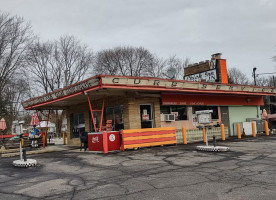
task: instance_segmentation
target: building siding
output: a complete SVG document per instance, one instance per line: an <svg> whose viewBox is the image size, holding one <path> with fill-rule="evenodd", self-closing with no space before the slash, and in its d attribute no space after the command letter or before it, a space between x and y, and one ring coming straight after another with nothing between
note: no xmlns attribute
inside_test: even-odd
<svg viewBox="0 0 276 200"><path fill-rule="evenodd" d="M260 116L260 107L258 106L230 106L228 107L229 111L230 131L230 136L233 136L234 134L234 126L233 124L237 122L245 122L247 118L259 118Z"/></svg>

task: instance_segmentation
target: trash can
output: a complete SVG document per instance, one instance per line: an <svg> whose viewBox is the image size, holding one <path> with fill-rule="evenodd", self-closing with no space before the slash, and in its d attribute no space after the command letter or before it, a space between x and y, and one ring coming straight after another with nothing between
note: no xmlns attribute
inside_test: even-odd
<svg viewBox="0 0 276 200"><path fill-rule="evenodd" d="M103 151L103 132L92 132L88 133L88 150L91 151ZM119 131L109 131L107 132L108 144L108 151L120 150L120 138Z"/></svg>

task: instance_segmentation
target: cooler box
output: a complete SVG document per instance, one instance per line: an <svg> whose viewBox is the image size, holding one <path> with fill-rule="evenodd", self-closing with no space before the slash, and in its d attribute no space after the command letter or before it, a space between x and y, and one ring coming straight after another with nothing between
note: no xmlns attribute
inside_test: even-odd
<svg viewBox="0 0 276 200"><path fill-rule="evenodd" d="M103 151L103 132L91 132L93 133L88 133L88 147L89 151ZM119 150L120 150L120 138L119 131L109 131L108 133L107 131L108 145L108 151Z"/></svg>

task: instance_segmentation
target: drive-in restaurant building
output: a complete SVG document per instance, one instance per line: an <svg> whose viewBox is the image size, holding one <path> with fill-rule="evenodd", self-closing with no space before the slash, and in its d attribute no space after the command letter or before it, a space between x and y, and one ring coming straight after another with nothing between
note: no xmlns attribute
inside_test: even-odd
<svg viewBox="0 0 276 200"><path fill-rule="evenodd" d="M64 88L23 102L23 107L27 110L65 110L67 117L67 137L69 145L78 145L80 141L79 138L79 133L83 131L92 132L109 129L116 130L167 127L171 126L180 129L184 126L187 129L194 129L198 125L195 119L195 112L199 110L213 110L212 117L214 125L221 123L228 127L229 135L233 135L233 123L243 121L247 118L260 118L260 106L264 104L263 96L274 96L276 92L274 88L243 85L237 85L227 84L227 79L226 60L215 57L215 67L212 67L212 60L189 66L185 74L193 74L185 77L186 80L180 80L164 79L148 77L133 77L106 75L98 75ZM205 78L204 82L189 81L196 77ZM214 78L214 82L206 82L207 77L209 79ZM197 68L196 72L188 69L191 69ZM112 125L107 127L107 121Z"/></svg>

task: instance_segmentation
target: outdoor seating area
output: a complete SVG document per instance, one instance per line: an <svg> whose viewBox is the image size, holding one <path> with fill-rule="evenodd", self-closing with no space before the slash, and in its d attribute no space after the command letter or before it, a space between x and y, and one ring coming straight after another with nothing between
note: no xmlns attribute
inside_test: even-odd
<svg viewBox="0 0 276 200"><path fill-rule="evenodd" d="M23 139L22 146L23 148L27 148L34 149L42 147L43 145L42 137L41 137L34 139L30 138L25 136L25 137L21 138ZM15 136L16 138L12 139L14 138L8 139L9 138L1 139L0 148L1 149L7 149L5 150L13 149L17 149L19 148L19 144L21 140L19 137ZM33 141L36 141L37 145L36 147L33 147L32 144Z"/></svg>

